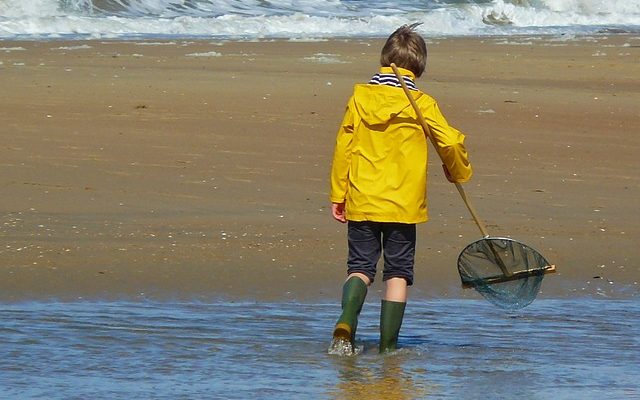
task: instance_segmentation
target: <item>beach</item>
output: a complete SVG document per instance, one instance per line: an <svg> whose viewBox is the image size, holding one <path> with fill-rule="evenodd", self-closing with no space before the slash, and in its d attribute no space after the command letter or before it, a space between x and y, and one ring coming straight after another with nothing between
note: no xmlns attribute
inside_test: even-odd
<svg viewBox="0 0 640 400"><path fill-rule="evenodd" d="M382 39L306 41L147 40L0 41L1 188L0 209L0 300L151 298L245 299L275 301L337 299L345 273L346 227L332 220L329 212L328 179L335 135L354 83L366 82L377 69ZM451 125L464 132L475 176L464 187L492 235L513 237L539 250L558 270L545 278L540 297L638 297L640 218L638 211L640 130L638 65L640 61L640 36L620 34L582 37L530 37L428 38L429 59L426 74L416 83L436 99ZM461 289L455 261L462 248L481 237L454 186L445 181L435 153L431 150L428 189L430 222L419 226L415 284L410 295L417 298L480 298L475 292ZM383 289L378 279L372 291Z"/></svg>

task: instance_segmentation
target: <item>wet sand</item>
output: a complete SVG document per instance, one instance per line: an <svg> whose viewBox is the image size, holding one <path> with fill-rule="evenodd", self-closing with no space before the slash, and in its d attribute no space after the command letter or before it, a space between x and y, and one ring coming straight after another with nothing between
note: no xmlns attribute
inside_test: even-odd
<svg viewBox="0 0 640 400"><path fill-rule="evenodd" d="M366 81L376 70L381 40L357 40L302 43L286 42L152 41L0 42L0 137L1 193L0 202L0 300L144 297L303 300L337 297L345 271L346 245L345 226L332 221L328 209L328 177L335 134L353 83ZM640 37L617 35L574 39L536 38L430 39L427 74L417 84L437 99L450 123L465 132L475 176L465 187L492 235L514 237L537 249L559 268L543 282L543 297L583 296L632 297L640 294L640 215L639 211L640 93ZM465 245L481 237L453 186L447 183L432 152L429 188L430 222L420 225L414 297L480 297L460 287L455 258ZM372 292L382 289L378 281Z"/></svg>

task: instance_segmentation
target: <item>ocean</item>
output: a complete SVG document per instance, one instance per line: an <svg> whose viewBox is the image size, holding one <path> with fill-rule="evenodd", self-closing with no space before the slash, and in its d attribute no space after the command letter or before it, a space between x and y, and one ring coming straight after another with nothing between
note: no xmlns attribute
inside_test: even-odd
<svg viewBox="0 0 640 400"><path fill-rule="evenodd" d="M480 300L414 300L408 305L397 351L380 356L377 351L379 303L372 299L365 304L360 320L357 345L363 350L358 356L333 356L327 352L332 327L339 310L338 302L308 304L303 302L231 302L85 301L67 302L45 301L4 304L0 310L0 399L248 399L544 399L640 399L640 302L636 300L542 299L517 312L506 312Z"/></svg>
<svg viewBox="0 0 640 400"><path fill-rule="evenodd" d="M502 35L523 34L559 34L566 35L627 32L640 33L640 0L409 0L399 1L377 0L367 1L353 0L67 0L0 0L0 39L81 39L191 37L244 40L268 39L321 40L330 38L385 37L397 27L405 23L423 22L417 31L426 36Z"/></svg>

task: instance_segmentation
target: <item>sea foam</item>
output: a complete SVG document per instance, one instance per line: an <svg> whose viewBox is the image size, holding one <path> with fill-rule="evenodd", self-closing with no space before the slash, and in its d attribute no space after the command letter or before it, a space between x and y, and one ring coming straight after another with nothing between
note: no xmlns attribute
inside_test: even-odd
<svg viewBox="0 0 640 400"><path fill-rule="evenodd" d="M274 0L267 2L252 0L193 0L189 1L167 0L23 0L19 2L0 0L0 38L56 38L207 37L243 39L279 38L294 39L311 39L342 37L384 37L400 25L413 22L423 22L418 31L427 36L525 34L592 33L604 30L618 32L640 32L640 0L493 0L405 1L306 0L302 1Z"/></svg>

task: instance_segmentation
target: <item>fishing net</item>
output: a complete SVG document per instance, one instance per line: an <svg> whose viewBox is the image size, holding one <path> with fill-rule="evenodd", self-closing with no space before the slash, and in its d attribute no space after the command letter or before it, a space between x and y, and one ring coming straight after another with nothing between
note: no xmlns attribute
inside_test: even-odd
<svg viewBox="0 0 640 400"><path fill-rule="evenodd" d="M544 274L555 271L555 267L551 265L535 250L519 242L506 238L490 238L486 232L486 228L477 215L461 184L455 183L457 189L477 225L484 237L466 247L458 258L458 267L463 286L474 288L492 303L507 309L518 309L528 305L537 297ZM405 83L401 73L392 62L392 68L418 118L420 124L435 148L439 148L438 144L416 101ZM445 159L437 152L441 157L444 165L446 165Z"/></svg>
<svg viewBox="0 0 640 400"><path fill-rule="evenodd" d="M551 266L547 260L535 250L528 246L512 239L504 238L491 238L487 237L470 244L462 251L458 258L458 270L464 287L472 287L488 300L499 307L512 310L522 308L534 301L538 293L545 273L553 271L555 267Z"/></svg>

